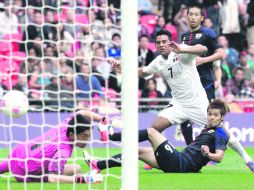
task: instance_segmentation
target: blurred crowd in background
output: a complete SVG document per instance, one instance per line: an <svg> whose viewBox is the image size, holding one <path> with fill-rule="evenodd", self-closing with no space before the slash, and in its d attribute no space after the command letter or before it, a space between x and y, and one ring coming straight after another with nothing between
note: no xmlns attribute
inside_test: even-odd
<svg viewBox="0 0 254 190"><path fill-rule="evenodd" d="M7 90L15 89L24 91L31 98L31 105L52 105L70 108L77 106L87 106L88 104L115 107L119 106L121 94L122 75L120 69L112 70L106 58L110 56L121 59L121 23L120 0L12 0L0 1L0 57L1 89L2 93ZM221 65L223 73L220 86L217 91L217 97L225 99L233 105L234 111L254 112L254 0L138 0L138 34L139 38L138 57L138 67L147 66L158 54L154 44L155 33L163 28L171 31L174 41L181 43L181 33L188 30L187 15L187 6L198 3L203 6L205 19L203 25L214 30L218 36L218 41L225 53ZM139 79L139 94L141 111L156 110L166 104L171 96L170 90L159 74L149 79Z"/></svg>

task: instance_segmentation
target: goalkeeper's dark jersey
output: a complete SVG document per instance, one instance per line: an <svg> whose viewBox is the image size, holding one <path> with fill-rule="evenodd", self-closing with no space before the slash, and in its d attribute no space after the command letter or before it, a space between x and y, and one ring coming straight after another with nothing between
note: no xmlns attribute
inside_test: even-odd
<svg viewBox="0 0 254 190"><path fill-rule="evenodd" d="M204 27L201 26L198 30L193 32L189 31L183 33L181 36L182 43L186 44L187 45L195 45L200 44L207 47L208 50L205 56L209 56L213 54L214 54L215 50L219 48L221 48L220 47L217 41L217 36L215 32L211 29ZM207 93L208 99L213 99L215 98L215 94L214 81L213 64L211 61L210 63L206 63L198 66L197 69L199 73L201 81L201 82Z"/></svg>
<svg viewBox="0 0 254 190"><path fill-rule="evenodd" d="M215 128L206 128L202 131L200 135L196 137L195 141L187 147L181 152L180 151L181 163L181 167L183 171L188 172L196 172L200 171L201 168L209 162L209 161L206 157L202 155L201 150L201 146L206 144L209 148L211 153L215 153L216 150L221 150L225 151L226 147L226 145L229 139L226 133L223 128L219 127L217 129Z"/></svg>

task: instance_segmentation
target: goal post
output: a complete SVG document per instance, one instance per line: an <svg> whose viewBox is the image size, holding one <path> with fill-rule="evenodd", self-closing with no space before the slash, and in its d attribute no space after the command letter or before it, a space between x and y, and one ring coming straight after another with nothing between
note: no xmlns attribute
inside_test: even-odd
<svg viewBox="0 0 254 190"><path fill-rule="evenodd" d="M109 0L101 1L88 0L74 1L70 0L60 1L41 1L43 2L25 0L23 5L20 1L10 1L2 8L11 12L15 22L3 24L8 28L15 26L16 30L12 34L10 30L0 37L0 82L6 88L0 89L0 101L1 99L1 90L5 92L16 89L24 92L30 100L30 113L20 119L14 119L4 116L0 112L0 163L6 159L16 145L26 142L36 143L37 147L43 146L49 142L44 139L38 143L33 141L34 138L42 136L48 131L58 127L65 119L70 117L78 108L90 109L106 116L122 113L122 143L102 143L97 128L98 123L94 122L95 127L91 131L91 139L87 148L94 159L105 160L110 159L112 147L117 147L117 152L122 153L122 167L116 171L108 169L102 173L104 180L99 186L110 190L109 177L117 181L117 186L123 190L138 190L138 7L138 2L130 0L121 0L121 8L115 7L115 11L119 13L110 17L110 11ZM110 67L106 60L110 48L114 47L114 40L112 39L114 34L120 34L121 41L121 66L122 74L111 72ZM0 189L14 189L16 185L22 189L30 189L30 183L25 182L16 184L15 173L6 171L1 172L1 178L4 182ZM85 162L82 149L75 148L67 163L81 165L85 174L91 172ZM92 79L90 77L88 82L78 86L78 80L90 75L97 79L100 89L92 88ZM42 181L35 184L35 188L46 189L46 186L61 189L62 184L46 184ZM109 76L119 79L118 84L122 84L119 91L109 86ZM40 171L29 175L36 178L47 175L44 169L48 167L41 164ZM112 90L113 99L121 99L120 110L117 104L109 97ZM26 162L39 159L27 156L19 160ZM45 159L54 160L55 158L45 158L42 152L39 162ZM76 189L77 184L72 182L69 189ZM93 189L97 184L89 184L86 189ZM28 175L28 166L25 166L24 171L26 172L24 176ZM87 90L79 87L86 85L91 87ZM100 68L94 71L92 66ZM96 19L96 15L104 18ZM119 28L119 20L122 20ZM60 140L60 130L58 136ZM52 140L51 144L56 143Z"/></svg>
<svg viewBox="0 0 254 190"><path fill-rule="evenodd" d="M122 144L123 144L122 151L122 190L138 190L138 128L138 62L138 51L137 53L138 45L138 40L137 27L138 21L137 12L137 1L122 0L121 10L122 22L121 20L122 26L122 70L123 74L122 93L122 113L123 117Z"/></svg>

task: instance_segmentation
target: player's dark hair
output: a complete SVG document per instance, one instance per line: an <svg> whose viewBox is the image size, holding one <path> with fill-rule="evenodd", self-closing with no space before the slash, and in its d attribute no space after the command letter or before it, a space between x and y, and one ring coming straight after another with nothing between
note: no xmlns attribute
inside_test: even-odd
<svg viewBox="0 0 254 190"><path fill-rule="evenodd" d="M155 37L157 38L159 36L164 35L168 36L168 38L171 42L172 38L172 34L167 30L161 30L157 32Z"/></svg>
<svg viewBox="0 0 254 190"><path fill-rule="evenodd" d="M68 138L71 132L76 135L77 135L87 130L90 130L91 126L91 122L82 115L80 114L75 114L71 120L69 121L67 130L66 134Z"/></svg>
<svg viewBox="0 0 254 190"><path fill-rule="evenodd" d="M207 111L210 109L219 109L221 114L221 115L225 116L226 114L229 110L225 103L221 100L219 99L216 99L212 100L209 104L208 109L207 107Z"/></svg>
<svg viewBox="0 0 254 190"><path fill-rule="evenodd" d="M200 9L201 16L204 16L204 12L202 6L198 4L194 4L187 7L187 14L189 14L189 10L192 8L196 8Z"/></svg>

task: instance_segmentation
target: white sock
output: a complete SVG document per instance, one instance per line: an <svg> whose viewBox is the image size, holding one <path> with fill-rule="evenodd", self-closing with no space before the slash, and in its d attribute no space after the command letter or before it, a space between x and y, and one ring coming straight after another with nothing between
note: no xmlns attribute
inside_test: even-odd
<svg viewBox="0 0 254 190"><path fill-rule="evenodd" d="M245 163L247 163L253 160L251 158L248 154L238 140L237 140L233 137L232 139L232 136L229 140L228 145L242 157Z"/></svg>

